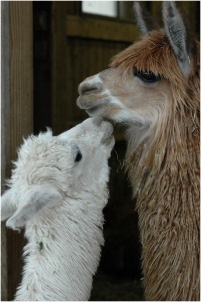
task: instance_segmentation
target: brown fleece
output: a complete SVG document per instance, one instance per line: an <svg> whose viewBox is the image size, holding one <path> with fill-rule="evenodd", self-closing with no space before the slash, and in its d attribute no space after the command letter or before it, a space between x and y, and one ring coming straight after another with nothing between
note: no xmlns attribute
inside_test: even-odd
<svg viewBox="0 0 201 302"><path fill-rule="evenodd" d="M200 65L199 61L200 53L199 43L194 41L195 51L193 61L193 68L190 76L187 80L182 74L174 54L163 31L152 31L149 36L134 44L113 58L111 66L118 68L120 73L130 69L149 70L167 79L171 88L171 97L165 118L159 120L153 136L141 143L133 150L129 150L126 163L133 189L133 196L137 201L137 208L139 215L139 222L142 246L143 246L142 261L146 299L152 301L200 301L199 290L199 250L200 246L199 239L200 220L199 213L199 193L200 185L199 181L200 135L199 123L200 111L199 102L200 88L199 69Z"/></svg>

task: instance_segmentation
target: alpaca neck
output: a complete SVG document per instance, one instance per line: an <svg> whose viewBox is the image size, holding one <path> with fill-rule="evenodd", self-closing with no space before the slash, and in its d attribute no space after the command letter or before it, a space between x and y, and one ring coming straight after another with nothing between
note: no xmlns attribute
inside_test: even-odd
<svg viewBox="0 0 201 302"><path fill-rule="evenodd" d="M136 206L139 217L139 227L142 246L142 262L144 278L145 291L145 296L152 300L160 300L169 301L186 300L186 297L193 297L193 300L199 300L199 229L200 224L199 211L199 128L180 124L180 126L174 125L167 136L167 140L163 142L161 150L157 153L158 144L153 145L147 140L143 142L132 152L127 154L127 166L129 177L133 187L133 194L136 199ZM180 276L183 286L186 290L186 293L179 287L174 276ZM189 286L189 281L193 278L193 286Z"/></svg>
<svg viewBox="0 0 201 302"><path fill-rule="evenodd" d="M169 216L169 222L178 215L178 208L182 211L184 219L188 219L190 212L194 220L195 225L199 223L199 171L199 129L195 123L195 127L191 125L181 125L179 119L169 128L169 132L161 133L160 139L154 138L150 140L146 138L133 152L127 153L127 168L130 180L133 187L133 196L136 200L136 205L139 215L144 215L143 222L150 220L150 211L157 213L162 211L163 215ZM160 232L162 226L158 229L159 221L155 223L155 232ZM157 218L161 218L160 214ZM168 128L164 127L165 131Z"/></svg>
<svg viewBox="0 0 201 302"><path fill-rule="evenodd" d="M56 208L46 212L44 217L36 218L27 225L25 234L29 242L25 247L25 264L22 283L19 288L16 295L16 300L55 300L59 301L63 300L88 300L90 295L93 275L95 274L100 258L101 246L104 242L102 233L103 219L102 211L103 207L102 201L89 199L83 200L70 200L68 199Z"/></svg>
<svg viewBox="0 0 201 302"><path fill-rule="evenodd" d="M141 140L138 140L138 144L136 144L135 129L131 128L127 130L128 146L126 160L127 169L129 172L131 181L134 185L134 190L140 194L141 190L145 190L146 185L152 186L155 181L157 181L154 187L159 187L159 178L165 175L171 175L171 177L175 177L175 182L178 182L188 175L185 173L196 174L195 170L199 168L199 113L195 116L196 110L192 110L193 114L191 112L187 114L185 119L178 114L171 120L162 120L156 125L149 128L151 129L145 129L137 132L137 137L141 137ZM183 116L186 113L182 113Z"/></svg>

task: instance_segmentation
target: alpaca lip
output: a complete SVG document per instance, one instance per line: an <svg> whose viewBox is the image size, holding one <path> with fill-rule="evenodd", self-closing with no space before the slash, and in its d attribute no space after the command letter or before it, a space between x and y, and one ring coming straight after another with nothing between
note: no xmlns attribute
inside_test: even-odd
<svg viewBox="0 0 201 302"><path fill-rule="evenodd" d="M107 102L103 101L105 102L102 101L102 102L96 105L89 108L86 108L86 111L89 116L93 116L98 114L96 113L100 111L105 107L105 104L109 104L108 100Z"/></svg>
<svg viewBox="0 0 201 302"><path fill-rule="evenodd" d="M91 116L97 112L100 108L99 106L96 106L92 107L86 110L87 114Z"/></svg>
<svg viewBox="0 0 201 302"><path fill-rule="evenodd" d="M110 104L110 100L109 98L104 96L104 97L99 96L98 99L94 100L94 96L90 95L90 99L88 96L87 98L85 97L80 96L77 100L77 104L79 108L86 110L86 111L89 116L93 116L93 115L97 114L98 111L105 107L105 106ZM96 102L94 105L94 101Z"/></svg>

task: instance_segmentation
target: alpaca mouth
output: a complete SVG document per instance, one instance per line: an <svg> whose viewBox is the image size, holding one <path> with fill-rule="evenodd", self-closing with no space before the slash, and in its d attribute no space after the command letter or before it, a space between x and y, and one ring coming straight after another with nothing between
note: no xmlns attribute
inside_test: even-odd
<svg viewBox="0 0 201 302"><path fill-rule="evenodd" d="M86 110L86 111L89 116L93 116L95 114L101 109L100 106L95 106L93 107L92 107Z"/></svg>
<svg viewBox="0 0 201 302"><path fill-rule="evenodd" d="M96 104L95 106L91 106L91 104L86 103L82 102L84 101L80 102L80 98L79 98L77 103L78 105L81 109L85 109L88 115L91 116L97 115L97 112L101 111L103 108L103 111L106 105L107 107L110 103L110 99L107 97L103 98L101 98L97 100L96 99Z"/></svg>

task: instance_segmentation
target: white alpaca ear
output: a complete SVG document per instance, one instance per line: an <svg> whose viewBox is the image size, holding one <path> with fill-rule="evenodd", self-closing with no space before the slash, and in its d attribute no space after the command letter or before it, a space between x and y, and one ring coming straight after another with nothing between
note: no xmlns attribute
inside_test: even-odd
<svg viewBox="0 0 201 302"><path fill-rule="evenodd" d="M14 214L17 208L16 207L12 202L12 189L8 189L10 190L5 191L1 198L1 221L7 220L9 218Z"/></svg>
<svg viewBox="0 0 201 302"><path fill-rule="evenodd" d="M36 186L32 187L23 195L21 201L20 199L19 205L16 211L12 217L6 222L6 226L12 229L17 230L25 226L26 222L30 219L40 211L43 210L53 207L59 203L62 199L62 197L58 190L56 188L49 185L39 185L41 186Z"/></svg>
<svg viewBox="0 0 201 302"><path fill-rule="evenodd" d="M175 3L171 1L164 1L163 4L163 17L165 29L168 39L173 50L175 54L181 70L184 76L188 77L192 69L192 63L190 59L192 45L191 44L188 40L187 38L187 34L185 26L181 16L175 5Z"/></svg>

